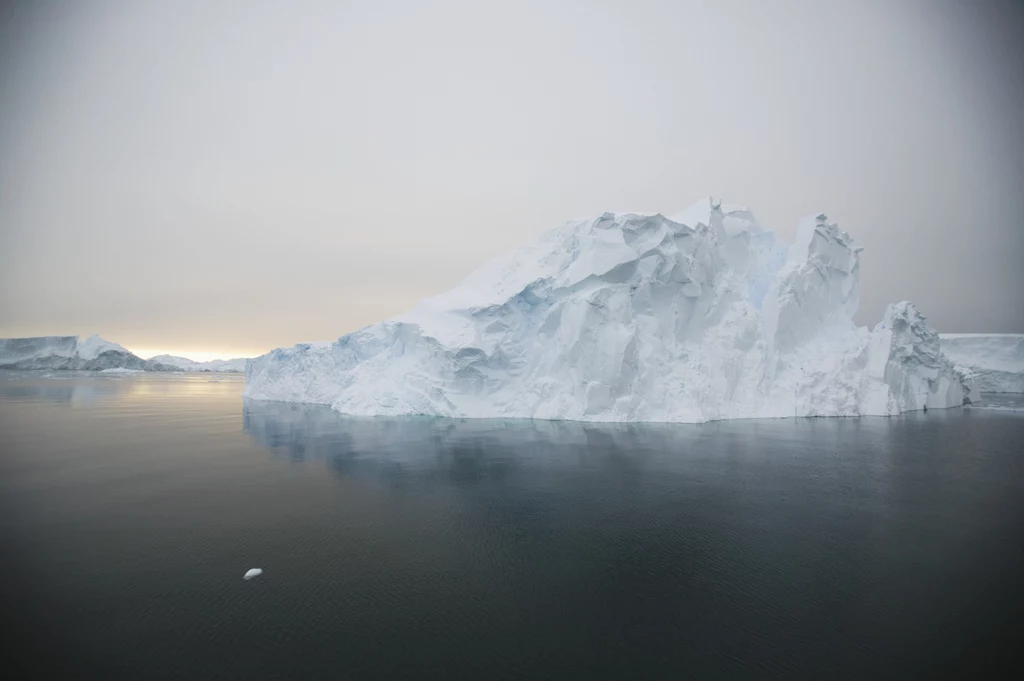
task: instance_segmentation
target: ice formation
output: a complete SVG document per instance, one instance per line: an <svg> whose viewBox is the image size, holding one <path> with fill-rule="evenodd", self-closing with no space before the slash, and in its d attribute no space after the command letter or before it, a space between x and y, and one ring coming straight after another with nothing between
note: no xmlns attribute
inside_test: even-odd
<svg viewBox="0 0 1024 681"><path fill-rule="evenodd" d="M96 370L125 369L152 371L176 371L175 367L139 358L120 345L103 339L96 335L83 338L75 336L54 336L0 339L0 369Z"/></svg>
<svg viewBox="0 0 1024 681"><path fill-rule="evenodd" d="M192 372L215 372L240 373L245 371L247 358L236 358L224 360L217 359L204 362L195 361L187 358L164 354L151 357L150 361L158 362L176 367L183 371Z"/></svg>
<svg viewBox="0 0 1024 681"><path fill-rule="evenodd" d="M112 373L116 370L150 371L227 372L244 372L247 359L243 358L198 362L185 358L168 355L159 355L145 360L135 355L119 344L108 341L95 334L87 337L67 336L55 336L0 339L0 368L14 369L83 370L97 370Z"/></svg>
<svg viewBox="0 0 1024 681"><path fill-rule="evenodd" d="M859 251L847 234L820 214L801 223L795 243L788 247L758 225L750 211L705 200L674 216L607 213L596 218L568 223L517 251L490 261L448 293L424 300L407 313L341 337L337 342L280 348L247 363L245 396L257 399L327 404L339 412L357 415L436 415L452 417L691 422L754 417L890 415L909 410L961 406L965 393L961 375L940 352L938 337L911 303L891 305L873 332L852 323L858 303Z"/></svg>
<svg viewBox="0 0 1024 681"><path fill-rule="evenodd" d="M243 579L247 581L258 576L262 574L263 570L259 568L251 568L243 575Z"/></svg>
<svg viewBox="0 0 1024 681"><path fill-rule="evenodd" d="M980 391L1006 393L1024 393L1024 334L941 334L940 339L942 352L957 365L964 368L973 376L975 385Z"/></svg>

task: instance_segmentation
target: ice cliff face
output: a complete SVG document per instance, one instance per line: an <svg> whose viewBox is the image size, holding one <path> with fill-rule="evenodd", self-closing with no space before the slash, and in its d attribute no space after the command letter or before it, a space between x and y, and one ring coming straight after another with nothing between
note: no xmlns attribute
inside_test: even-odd
<svg viewBox="0 0 1024 681"><path fill-rule="evenodd" d="M941 349L946 356L973 376L975 385L981 392L1024 393L1024 334L942 334L941 339Z"/></svg>
<svg viewBox="0 0 1024 681"><path fill-rule="evenodd" d="M890 397L899 411L927 408L945 408L962 405L971 387L966 378L941 351L939 335L926 324L926 319L911 302L903 302L888 306L882 322L874 328L873 337L887 352L888 358L883 375L884 382L889 388Z"/></svg>
<svg viewBox="0 0 1024 681"><path fill-rule="evenodd" d="M73 336L56 336L0 339L0 363L7 363L48 356L65 357L78 357L84 360L92 360L105 351L129 352L123 347L94 335L84 338Z"/></svg>
<svg viewBox="0 0 1024 681"><path fill-rule="evenodd" d="M212 360L204 362L195 361L187 358L169 355L158 355L150 358L150 361L158 362L176 367L180 370L190 372L217 372L240 373L245 371L247 358L236 358L225 360Z"/></svg>
<svg viewBox="0 0 1024 681"><path fill-rule="evenodd" d="M119 345L103 339L96 335L83 338L72 336L56 336L0 339L0 369L96 370L125 369L152 371L177 371L175 367L148 360L143 360Z"/></svg>
<svg viewBox="0 0 1024 681"><path fill-rule="evenodd" d="M876 331L855 327L851 319L858 306L859 251L846 233L820 215L801 224L795 244L787 247L758 225L750 211L704 200L670 219L659 215L615 214L569 223L515 252L489 262L448 293L424 300L405 314L347 335L330 344L303 344L273 351L248 363L246 394L249 398L329 404L340 412L361 415L429 414L454 417L697 422L729 418L895 414L905 410L962 405L965 392L960 376L938 350L938 338L911 303L891 306Z"/></svg>

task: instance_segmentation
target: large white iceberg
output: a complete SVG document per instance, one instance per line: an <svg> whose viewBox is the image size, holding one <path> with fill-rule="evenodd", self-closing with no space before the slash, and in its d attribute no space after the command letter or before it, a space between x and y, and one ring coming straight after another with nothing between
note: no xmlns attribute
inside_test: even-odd
<svg viewBox="0 0 1024 681"><path fill-rule="evenodd" d="M176 371L175 367L148 360L143 360L120 345L106 340L95 334L87 337L69 336L50 336L0 339L0 369L94 370L99 371L118 369L157 371Z"/></svg>
<svg viewBox="0 0 1024 681"><path fill-rule="evenodd" d="M965 368L973 375L975 385L980 391L1006 393L1024 393L1024 334L941 334L940 339L942 351L955 364Z"/></svg>
<svg viewBox="0 0 1024 681"><path fill-rule="evenodd" d="M330 344L303 344L270 352L248 363L245 393L248 398L326 404L343 413L358 415L435 415L451 417L696 422L721 419L800 416L892 415L908 410L961 406L966 392L960 375L940 352L938 337L911 303L890 305L883 320L872 332L851 322L858 305L859 252L848 235L821 215L802 222L794 245L781 244L744 208L724 206L707 199L674 216L607 213L599 217L566 224L513 253L488 262L450 292L424 300L407 313L347 335Z"/></svg>

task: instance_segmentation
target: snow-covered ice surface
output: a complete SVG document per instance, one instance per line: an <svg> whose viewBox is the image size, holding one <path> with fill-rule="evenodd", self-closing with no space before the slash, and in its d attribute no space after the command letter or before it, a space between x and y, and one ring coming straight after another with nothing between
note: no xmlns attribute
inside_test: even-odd
<svg viewBox="0 0 1024 681"><path fill-rule="evenodd" d="M102 339L98 334L94 334L83 339L79 339L77 345L77 352L80 357L88 360L95 359L101 354L105 352L112 351L127 353L129 352L126 348L116 343Z"/></svg>
<svg viewBox="0 0 1024 681"><path fill-rule="evenodd" d="M941 334L940 340L943 353L957 365L966 368L974 377L974 383L979 390L985 392L1010 393L1024 393L1024 334Z"/></svg>
<svg viewBox="0 0 1024 681"><path fill-rule="evenodd" d="M960 406L966 396L961 373L940 353L938 337L912 303L892 304L875 330L854 327L852 319L858 305L859 252L848 235L821 215L804 221L792 246L780 243L745 209L704 200L673 216L606 213L596 218L570 222L513 253L491 260L449 292L422 301L409 312L323 344L305 343L271 352L247 363L245 394L248 398L326 404L340 412L357 415L435 415L451 417L693 422L722 419L800 416L893 415L907 410Z"/></svg>
<svg viewBox="0 0 1024 681"><path fill-rule="evenodd" d="M116 369L155 371L176 371L177 367L139 358L120 345L103 339L96 334L88 337L66 336L54 336L0 339L0 369L45 370L65 370L104 371Z"/></svg>
<svg viewBox="0 0 1024 681"><path fill-rule="evenodd" d="M182 357L170 355L158 355L148 358L152 361L174 366L184 371L195 372L201 372L205 371L214 372L240 373L244 372L248 358L235 358L224 360L219 359L201 362Z"/></svg>
<svg viewBox="0 0 1024 681"><path fill-rule="evenodd" d="M262 574L263 570L259 568L251 568L243 575L243 579L247 581L258 576Z"/></svg>

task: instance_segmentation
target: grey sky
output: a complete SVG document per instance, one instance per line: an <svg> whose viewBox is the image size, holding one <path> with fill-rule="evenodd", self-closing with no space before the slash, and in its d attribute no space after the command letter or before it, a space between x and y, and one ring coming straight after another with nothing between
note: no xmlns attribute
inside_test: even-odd
<svg viewBox="0 0 1024 681"><path fill-rule="evenodd" d="M800 216L824 211L864 245L860 323L875 324L888 301L913 299L941 331L1024 332L1024 116L1023 13L1016 4L889 1L542 2L278 2L84 1L5 3L0 36L0 336L98 332L131 348L253 352L305 340L328 339L404 310L421 297L446 290L483 261L569 219L614 210L674 211L709 193L750 206L763 222L789 239Z"/></svg>

